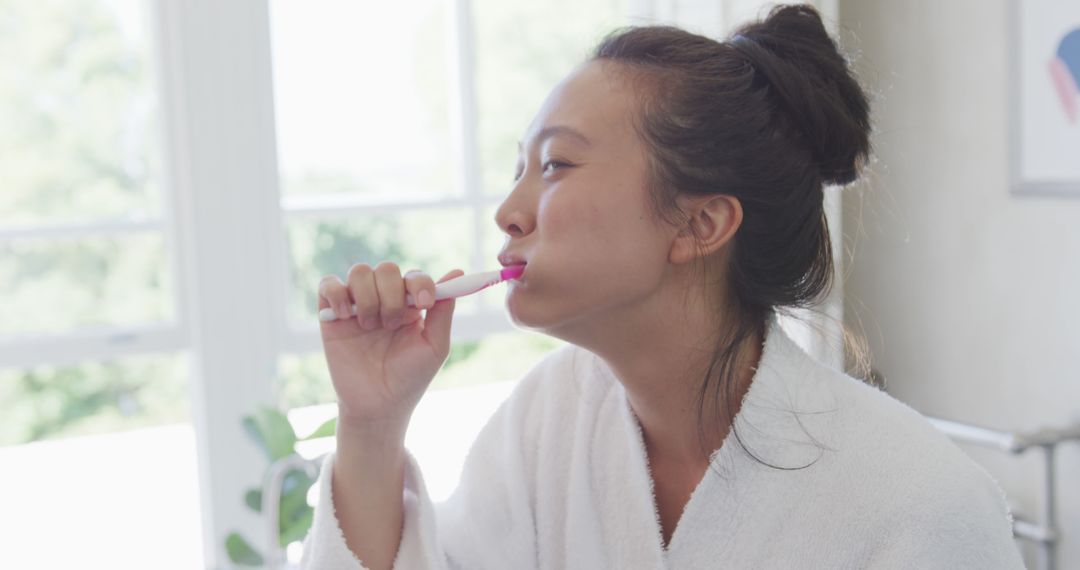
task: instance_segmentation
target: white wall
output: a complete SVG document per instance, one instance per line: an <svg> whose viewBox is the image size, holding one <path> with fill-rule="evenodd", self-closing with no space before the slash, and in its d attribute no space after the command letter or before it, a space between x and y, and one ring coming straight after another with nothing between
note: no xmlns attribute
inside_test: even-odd
<svg viewBox="0 0 1080 570"><path fill-rule="evenodd" d="M1004 0L905 1L840 0L841 41L858 52L856 66L865 84L876 91L877 162L865 184L845 191L843 224L848 248L855 247L845 291L845 322L866 332L876 367L887 379L889 392L926 414L1007 430L1026 430L1080 421L1080 198L1016 197L1009 192L1009 46L1010 4ZM1063 538L1058 567L1080 569L1080 445L1070 443L1059 452L1059 516ZM998 480L1023 513L1037 514L1041 468L1035 456L1012 457L988 450L964 448ZM1029 567L1036 560L1026 551Z"/></svg>

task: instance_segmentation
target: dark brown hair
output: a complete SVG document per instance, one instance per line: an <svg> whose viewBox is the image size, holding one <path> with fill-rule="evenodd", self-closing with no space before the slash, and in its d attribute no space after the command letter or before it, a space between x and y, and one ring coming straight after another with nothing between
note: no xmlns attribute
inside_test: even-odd
<svg viewBox="0 0 1080 570"><path fill-rule="evenodd" d="M723 323L697 403L700 430L706 401L712 401L716 413L723 405L729 419L734 419L735 359L747 339L764 335L768 312L785 308L811 309L827 297L833 283L834 263L823 201L825 185L845 185L856 180L871 151L869 101L814 8L808 5L784 5L773 8L764 20L742 26L723 43L670 26L631 27L617 30L602 40L589 59L611 61L631 81L640 97L640 112L634 123L649 152L648 173L653 214L666 222L680 225L687 221L675 202L678 196L730 195L740 200L744 218L733 239L726 273L730 321ZM732 424L731 430L745 450L745 445Z"/></svg>

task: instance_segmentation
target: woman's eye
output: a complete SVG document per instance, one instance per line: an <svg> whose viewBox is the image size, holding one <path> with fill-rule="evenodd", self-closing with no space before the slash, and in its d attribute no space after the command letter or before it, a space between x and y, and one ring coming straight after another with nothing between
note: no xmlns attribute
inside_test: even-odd
<svg viewBox="0 0 1080 570"><path fill-rule="evenodd" d="M549 171L549 168L553 168L560 167L558 168L569 166L569 164L563 162L557 161L552 160L545 163L543 168L543 172L546 173Z"/></svg>
<svg viewBox="0 0 1080 570"><path fill-rule="evenodd" d="M542 173L545 174L549 173L549 170L553 170L557 168L563 168L573 166L569 163L553 160L544 163L542 169ZM515 173L513 180L515 183L521 178L524 173L524 169L519 168Z"/></svg>

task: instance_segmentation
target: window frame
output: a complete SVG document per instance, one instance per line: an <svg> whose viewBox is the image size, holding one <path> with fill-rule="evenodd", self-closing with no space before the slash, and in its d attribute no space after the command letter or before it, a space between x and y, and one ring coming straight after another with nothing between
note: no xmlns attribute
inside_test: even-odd
<svg viewBox="0 0 1080 570"><path fill-rule="evenodd" d="M266 465L241 430L240 418L259 405L274 405L278 358L282 355L320 350L321 341L314 315L310 327L294 328L289 322L287 306L289 291L286 227L288 220L311 216L330 217L432 208L470 207L475 218L470 267L474 272L483 266L484 210L497 199L481 195L475 126L471 8L470 0L453 0L448 32L452 111L451 140L455 141L457 198L416 201L369 203L346 197L284 197L280 194L272 74L269 1L221 5L211 0L174 3L158 1L157 22L168 138L167 144L176 234L182 274L186 276L184 304L191 326L193 416L198 448L204 525L204 555L209 568L225 564L224 537L234 529L249 537L260 537L258 521L239 500L246 488L261 480ZM470 340L513 329L504 312L485 307L481 298L479 312L456 319L454 340ZM229 283L266 283L267 287L243 288L240 319L223 319L218 289ZM228 236L245 241L243 250L252 254L243 266L231 262L220 241ZM259 212L241 234L230 233L229 220L213 212ZM249 331L265 331L245 347L246 356L217 348ZM212 126L239 116L246 129L219 133ZM236 203L229 203L226 193L213 191L217 187L230 187ZM245 73L222 63L224 59L246 66ZM217 152L235 159L215 160Z"/></svg>

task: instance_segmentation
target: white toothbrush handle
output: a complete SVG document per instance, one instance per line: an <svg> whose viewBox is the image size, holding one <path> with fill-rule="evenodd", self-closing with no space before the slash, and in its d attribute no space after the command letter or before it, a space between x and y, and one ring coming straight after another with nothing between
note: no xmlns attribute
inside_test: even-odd
<svg viewBox="0 0 1080 570"><path fill-rule="evenodd" d="M500 271L490 271L461 276L435 285L435 301L464 296L476 292L501 281ZM411 294L406 294L406 306L416 306Z"/></svg>
<svg viewBox="0 0 1080 570"><path fill-rule="evenodd" d="M498 283L502 280L500 271L490 271L461 276L441 283L437 283L435 289L435 301L461 297L481 290L487 287ZM337 320L336 314L332 308L328 307L319 310L319 319L324 322ZM405 305L414 308L415 302L411 294L406 294ZM357 313L357 306L353 304L350 311L354 317Z"/></svg>

